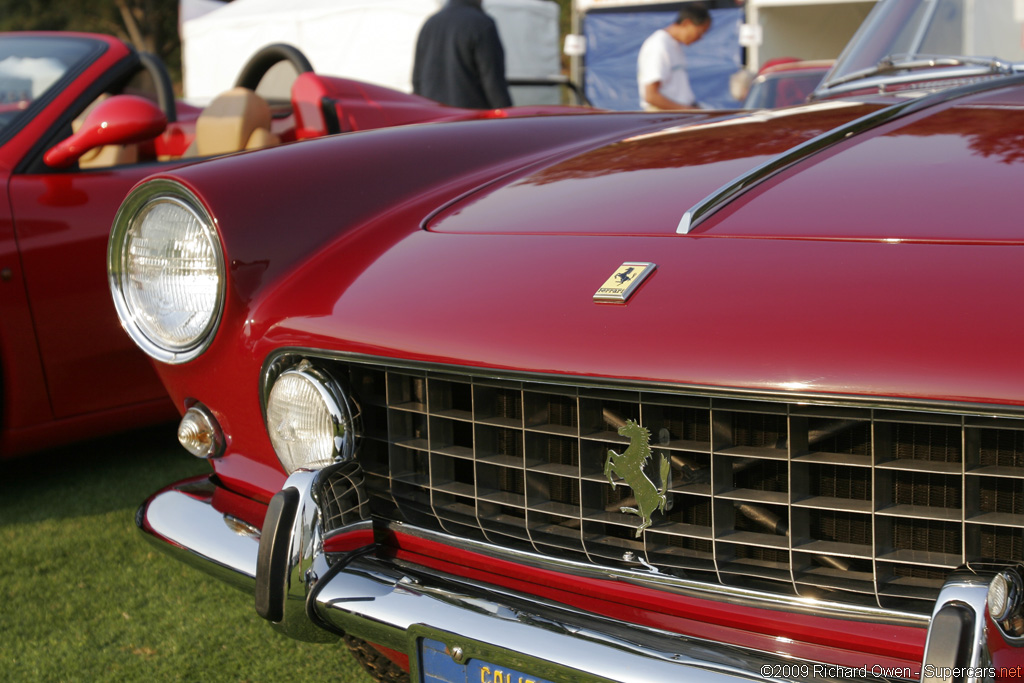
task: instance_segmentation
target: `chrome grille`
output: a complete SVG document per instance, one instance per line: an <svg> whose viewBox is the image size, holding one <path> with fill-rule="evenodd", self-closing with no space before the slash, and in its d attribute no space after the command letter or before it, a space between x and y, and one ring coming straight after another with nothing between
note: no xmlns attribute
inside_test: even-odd
<svg viewBox="0 0 1024 683"><path fill-rule="evenodd" d="M616 387L581 382L554 384L546 377L527 380L320 358L317 362L348 387L363 414L359 455L374 515L496 545L614 568L657 571L682 578L837 601L927 612L949 570L970 561L1024 562L1024 421L1009 414L996 418L964 412L839 404L669 390L659 386ZM629 443L616 430L627 419L649 428L655 459L662 453L672 464L666 511L654 513L652 526L636 539L639 517L619 511L634 504L632 491L622 480L610 485L602 472L609 449L621 454ZM655 466L649 462L648 479L661 482Z"/></svg>
<svg viewBox="0 0 1024 683"><path fill-rule="evenodd" d="M350 462L332 468L320 484L318 491L322 527L325 534L344 527L370 518L369 502L366 496L363 471L356 463Z"/></svg>

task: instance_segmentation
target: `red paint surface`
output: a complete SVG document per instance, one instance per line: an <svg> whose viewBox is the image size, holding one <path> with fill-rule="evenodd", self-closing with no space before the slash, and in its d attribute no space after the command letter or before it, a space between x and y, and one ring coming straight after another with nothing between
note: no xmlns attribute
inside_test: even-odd
<svg viewBox="0 0 1024 683"><path fill-rule="evenodd" d="M1 398L0 458L172 417L185 404L166 402L166 393L148 361L123 332L112 305L106 273L106 246L114 214L128 191L144 177L196 161L181 158L194 138L199 109L180 102L164 132L164 114L147 102L128 95L110 99L93 110L93 124L103 119L105 126L86 126L78 136L60 141L70 113L79 114L101 88L109 88L135 56L123 42L109 36L45 33L51 39L68 36L93 40L104 48L101 54L0 149L0 181L7 189L0 206L0 271L8 273L0 283L0 378ZM336 102L355 131L437 119L490 117L496 113L453 109L388 89L310 73L300 76L293 91L293 113L274 118L272 129L284 142L328 134L323 112L324 98ZM117 131L133 131L140 139L140 164L95 170L49 168L38 160L47 150L38 147L40 139L58 143L48 159L61 164ZM567 111L565 107L513 110L513 115ZM310 185L302 182L289 196L299 197ZM243 281L247 270L243 265L235 272ZM21 165L31 171L14 173ZM240 192L249 201L255 195ZM163 401L161 410L151 404Z"/></svg>

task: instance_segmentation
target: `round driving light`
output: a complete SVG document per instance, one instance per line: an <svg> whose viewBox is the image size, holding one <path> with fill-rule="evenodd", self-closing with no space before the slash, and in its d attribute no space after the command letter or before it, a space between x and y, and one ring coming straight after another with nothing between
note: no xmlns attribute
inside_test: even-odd
<svg viewBox="0 0 1024 683"><path fill-rule="evenodd" d="M224 446L224 438L218 423L209 410L199 403L187 410L179 424L177 435L180 444L194 456L202 458L214 458L219 457L223 454Z"/></svg>
<svg viewBox="0 0 1024 683"><path fill-rule="evenodd" d="M327 376L313 368L307 361L295 368L284 372L275 381L267 399L266 416L268 433L276 453L286 472L290 474L299 469L320 469L333 463L350 459L354 454L354 436L352 413L341 389Z"/></svg>
<svg viewBox="0 0 1024 683"><path fill-rule="evenodd" d="M987 598L987 604L990 615L995 622L999 623L1005 621L1019 612L1024 586L1018 573L1012 570L1002 570L990 582Z"/></svg>
<svg viewBox="0 0 1024 683"><path fill-rule="evenodd" d="M1001 573L995 576L990 584L987 596L987 603L990 614L995 621L1000 621L1005 618L1009 601L1009 585L1004 575Z"/></svg>
<svg viewBox="0 0 1024 683"><path fill-rule="evenodd" d="M127 197L115 218L108 250L108 269L113 297L121 321L135 342L152 357L168 363L185 362L201 354L211 341L221 316L224 296L224 261L219 239L211 218L196 198L179 184L165 180L155 180L140 186Z"/></svg>

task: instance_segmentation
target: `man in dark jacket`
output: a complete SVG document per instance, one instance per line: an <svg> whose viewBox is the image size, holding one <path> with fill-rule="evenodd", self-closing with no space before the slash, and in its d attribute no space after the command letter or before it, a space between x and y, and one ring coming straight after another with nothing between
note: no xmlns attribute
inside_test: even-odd
<svg viewBox="0 0 1024 683"><path fill-rule="evenodd" d="M512 105L505 76L504 53L495 23L481 8L482 0L448 0L447 4L438 12L427 19L420 32L417 43L413 71L413 89L414 93L450 106L481 109L502 108Z"/></svg>

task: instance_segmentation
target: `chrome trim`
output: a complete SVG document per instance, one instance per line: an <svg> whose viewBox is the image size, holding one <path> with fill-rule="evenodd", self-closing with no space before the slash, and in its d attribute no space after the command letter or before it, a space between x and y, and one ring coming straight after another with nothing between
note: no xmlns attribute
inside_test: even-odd
<svg viewBox="0 0 1024 683"><path fill-rule="evenodd" d="M961 57L935 55L913 54L913 49L910 53L897 56L908 57L905 61L895 61L896 54L884 58L874 66L851 73L830 82L830 88L863 80L856 86L858 90L877 85L883 92L887 83L919 82L923 84L940 81L944 78L968 78L978 75L990 75L995 76L1012 74L1015 68L1013 63L991 58ZM935 72L922 73L917 69L935 69ZM986 67L978 73L977 66ZM966 69L967 75L962 74Z"/></svg>
<svg viewBox="0 0 1024 683"><path fill-rule="evenodd" d="M1006 643L1014 647L1024 647L1024 580L1021 576L1021 566L1003 568L990 585L989 592L989 613ZM991 606L992 591L996 580L1002 581L1006 592L1003 602L1003 609L997 613Z"/></svg>
<svg viewBox="0 0 1024 683"><path fill-rule="evenodd" d="M996 679L986 636L987 597L989 586L995 572L978 572L963 568L952 574L943 587L933 612L926 643L920 683L942 683L953 680L964 683L983 683ZM965 625L970 631L964 635L960 625ZM942 618L947 615L958 615L964 619L954 617ZM964 646L968 646L968 652L963 651Z"/></svg>
<svg viewBox="0 0 1024 683"><path fill-rule="evenodd" d="M647 627L628 625L545 600L433 571L362 556L335 571L314 596L314 610L337 629L401 652L415 653L419 638L442 640L452 652L462 650L462 658L474 658L514 668L551 680L632 683L651 683L655 681L685 681L700 683L740 680L872 680L871 671L794 661L788 657L760 652ZM418 658L410 656L412 680L420 680ZM790 674L782 679L772 671ZM484 633L488 642L478 640Z"/></svg>
<svg viewBox="0 0 1024 683"><path fill-rule="evenodd" d="M987 603L989 614L998 626L1002 622L1011 617L1018 607L1020 602L1020 594L1022 587L1020 578L1016 571L1009 570L997 573L989 585Z"/></svg>
<svg viewBox="0 0 1024 683"><path fill-rule="evenodd" d="M698 592L705 583L779 594L778 610L788 610L791 596L803 596L810 612L823 602L857 605L869 611L867 619L889 619L924 627L946 574L963 563L991 557L1013 562L1012 556L982 545L1007 536L1015 520L996 514L994 494L1005 493L991 474L996 443L989 437L1007 432L1009 449L1024 432L1024 421L883 411L825 411L796 402L782 405L656 396L644 386L627 386L628 392L594 391L555 380L556 391L536 384L519 386L508 373L402 370L403 363L340 363L324 366L363 390L362 403L376 424L364 437L360 452L370 488L382 500L398 505L397 512L380 507L380 515L453 536L478 539L482 554L495 552L488 544L518 548L509 557L530 557L531 553L593 565L592 574L667 589ZM632 539L637 526L602 499L601 455L622 445L613 428L617 409L623 416L673 425L660 446L673 455L675 501L697 509L668 515L639 542ZM784 482L762 497L732 480L729 471L767 460L792 463L776 469ZM925 484L963 493L935 503L935 508L912 508L907 486L926 478ZM742 413L764 414L768 441L761 451L729 431L751 426ZM838 479L852 473L849 486L862 492L830 494L810 484L825 465ZM980 540L955 546L910 541L929 525L944 533ZM548 460L545 449L551 434L573 447L571 461ZM750 528L766 520L764 500L797 531ZM859 538L829 535L831 520L850 521ZM748 546L770 547L763 564L744 562ZM850 444L823 442L854 427ZM547 492L548 482L567 483L557 494ZM929 451L932 438L951 450ZM544 402L548 393L559 395L554 408ZM697 416L674 414L678 403ZM512 433L501 446L494 432ZM507 467L511 474L499 481L498 467ZM944 465L914 463L917 459L943 461ZM548 419L548 408L566 418ZM601 415L606 400L614 407ZM671 544L684 548L673 556Z"/></svg>
<svg viewBox="0 0 1024 683"><path fill-rule="evenodd" d="M201 403L196 403L187 409L178 425L178 442L190 453L196 457L203 459L214 459L223 456L226 445L222 428L210 409ZM195 416L192 420L197 421L200 426L210 437L210 449L208 453L197 454L185 444L182 435L182 429L190 415Z"/></svg>
<svg viewBox="0 0 1024 683"><path fill-rule="evenodd" d="M632 389L669 390L682 395L803 403L809 405L831 405L831 407L923 412L964 415L982 418L1024 418L1024 405L943 400L914 399L901 396L861 396L801 390L785 391L771 391L763 389L749 389L645 380L641 381L608 377L572 375L572 384L595 389ZM438 372L492 380L517 380L542 384L565 385L565 375L484 368L368 354L301 347L283 347L272 352L263 363L260 373L260 396L265 418L265 397L268 380L274 377L274 367L284 359L301 357L360 362L400 369Z"/></svg>
<svg viewBox="0 0 1024 683"><path fill-rule="evenodd" d="M180 559L236 586L252 592L255 588L256 562L260 533L250 527L248 533L239 533L244 528L232 517L216 511L210 501L215 485L205 480L199 483L191 481L181 482L155 494L139 510L136 523L154 544ZM393 521L387 528L394 532L540 569L553 570L582 577L621 581L643 587L669 591L678 595L733 604L739 606L853 621L924 628L929 622L928 616L878 608L793 598L736 587L704 584L647 572L612 569L512 549L500 548L478 541L459 538ZM324 577L327 568L313 557L322 550L323 533L319 530L307 533L292 531L298 540L294 541L290 573L296 587L316 584L306 580L301 568L311 569L316 578ZM301 471L284 486L296 487L301 496L299 518L311 521L316 518L313 492L317 478L307 471ZM372 522L366 521L331 532L331 536L372 527Z"/></svg>
<svg viewBox="0 0 1024 683"><path fill-rule="evenodd" d="M264 363L260 373L259 395L262 419L266 424L268 403L273 386L280 377L287 374L298 374L310 380L325 401L336 427L340 425L343 429L337 431L343 442L339 443L336 437L335 455L343 460L349 460L354 456L357 449L357 439L343 439L346 428L358 437L360 412L359 406L351 400L351 392L336 378L313 363L302 353L287 353L276 352ZM314 360L319 356L313 355Z"/></svg>
<svg viewBox="0 0 1024 683"><path fill-rule="evenodd" d="M630 571L605 567L496 546L480 541L457 537L399 522L391 522L387 527L391 531L539 569L550 570L582 577L618 581L641 587L665 591L691 598L727 603L741 607L777 611L851 621L921 628L926 628L929 622L928 615L867 606L808 599L763 592L732 586L695 582L648 571Z"/></svg>
<svg viewBox="0 0 1024 683"><path fill-rule="evenodd" d="M758 166L716 190L684 213L677 228L677 234L690 234L701 222L757 185L853 136L858 135L896 120L951 100L1020 82L1021 78L1007 77L1008 80L984 81L957 88L952 88L930 95L901 102L859 118L817 136Z"/></svg>
<svg viewBox="0 0 1024 683"><path fill-rule="evenodd" d="M922 100L908 100L858 118L853 121L819 135L763 163L716 190L684 213L677 228L677 234L687 235L706 218L750 189L783 171L853 136L867 131L899 118L918 109Z"/></svg>
<svg viewBox="0 0 1024 683"><path fill-rule="evenodd" d="M248 525L240 525L237 519L213 509L212 498L216 485L208 479L179 482L154 494L140 507L136 515L136 524L157 547L184 562L200 569L231 585L250 592L254 592L259 538L259 532Z"/></svg>
<svg viewBox="0 0 1024 683"><path fill-rule="evenodd" d="M282 622L270 622L273 629L285 635L307 642L332 642L337 640L337 635L325 630L307 617L306 598L328 570L329 565L323 550L323 535L320 520L319 497L319 485L323 471L299 470L289 476L281 490L293 488L299 492L299 507L289 534L287 578L287 587Z"/></svg>
<svg viewBox="0 0 1024 683"><path fill-rule="evenodd" d="M656 264L649 262L623 262L593 295L593 301L600 303L626 303L639 286L657 269ZM629 278L631 272L638 269L640 273ZM622 282L615 281L618 277Z"/></svg>
<svg viewBox="0 0 1024 683"><path fill-rule="evenodd" d="M1011 76L1018 71L1005 72L1000 70L965 65L957 67L937 68L924 73L919 71L901 74L888 73L870 77L862 75L859 79L838 81L827 88L812 94L813 101L819 102L838 98L846 94L873 90L877 92L912 97L922 97L933 91L970 85L982 82L986 83Z"/></svg>
<svg viewBox="0 0 1024 683"><path fill-rule="evenodd" d="M682 395L721 398L759 400L782 403L796 403L842 407L958 414L989 418L997 417L1024 418L1024 405L1015 406L995 404L913 399L902 397L865 397L798 390L788 391L774 391L674 383L663 381L640 381L609 377L572 375L572 385L597 389L668 390ZM458 374L476 378L499 380L516 380L560 386L565 386L566 376L558 374L520 371L412 360L366 354L299 347L281 347L268 356L261 369L261 403L265 406L266 389L282 362L301 357L375 364L420 371L437 371L447 374Z"/></svg>
<svg viewBox="0 0 1024 683"><path fill-rule="evenodd" d="M358 433L357 422L359 415L358 406L354 406L350 396L330 374L315 366L306 359L302 359L295 365L276 374L265 390L266 402L263 411L264 422L272 444L274 439L267 424L267 409L274 384L285 376L297 375L310 384L320 397L330 417L333 427L332 454L336 462L347 462L355 456ZM288 468L277 453L278 459L287 472Z"/></svg>
<svg viewBox="0 0 1024 683"><path fill-rule="evenodd" d="M170 364L181 364L200 356L209 347L219 327L225 306L226 272L223 248L215 221L200 200L182 184L173 180L158 178L140 185L130 192L119 207L112 224L107 251L108 282L113 300L120 322L133 341L148 355L155 360ZM123 293L123 283L124 237L140 213L148 204L163 201L179 204L194 214L206 231L215 247L218 282L215 308L206 327L196 339L181 348L168 348L159 344L142 331L135 321L135 316Z"/></svg>
<svg viewBox="0 0 1024 683"><path fill-rule="evenodd" d="M356 555L324 555L316 507L318 473L302 472L290 477L285 487L294 487L300 494L298 522L292 526L290 582L286 617L274 628L290 636L332 640L338 630L406 653L415 653L419 638L437 639L463 650L463 656L517 667L553 680L634 683L687 680L696 683L717 683L736 680L828 680L873 679L870 669L852 669L809 662L796 665L791 658L622 622L588 613L555 602L396 561ZM253 532L239 534L232 529L246 529L212 507L214 483L194 480L179 483L157 494L140 509L137 523L160 547L233 584L253 590L258 540ZM788 672L784 678L767 675L774 671ZM412 656L413 675L419 662ZM369 521L352 526L363 529ZM489 644L478 640L485 633Z"/></svg>

